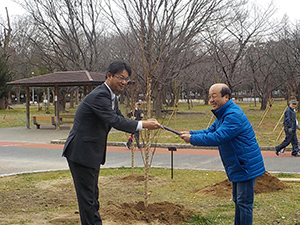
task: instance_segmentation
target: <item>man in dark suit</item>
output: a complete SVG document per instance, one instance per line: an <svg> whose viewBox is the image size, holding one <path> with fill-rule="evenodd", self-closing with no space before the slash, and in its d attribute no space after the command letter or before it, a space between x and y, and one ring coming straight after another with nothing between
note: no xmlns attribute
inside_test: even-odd
<svg viewBox="0 0 300 225"><path fill-rule="evenodd" d="M105 163L106 154L107 136L112 126L118 130L130 133L134 133L138 130L142 130L143 128L152 129L162 128L160 124L155 119L151 119L144 121L131 120L124 118L119 109L116 96L124 89L128 82L131 74L131 68L122 60L111 63L106 74L106 80L104 84L98 86L88 95L83 99L76 112L74 120L74 124L67 139L63 150L63 154L67 159L73 179L77 197L81 222L82 225L102 225L102 221L99 212L99 203L98 198L99 194L98 187L98 178L100 169L100 165Z"/></svg>

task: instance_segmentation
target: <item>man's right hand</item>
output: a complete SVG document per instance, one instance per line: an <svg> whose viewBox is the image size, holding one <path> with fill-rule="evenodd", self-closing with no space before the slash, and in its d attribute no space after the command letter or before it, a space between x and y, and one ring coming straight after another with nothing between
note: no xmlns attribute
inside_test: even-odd
<svg viewBox="0 0 300 225"><path fill-rule="evenodd" d="M163 129L162 125L159 123L158 122L156 119L149 119L145 121L142 121L143 127L144 128L146 128L150 130L159 129L159 128Z"/></svg>
<svg viewBox="0 0 300 225"><path fill-rule="evenodd" d="M190 139L191 135L189 132L182 132L182 135L180 135L180 139L181 137L186 143L190 143Z"/></svg>

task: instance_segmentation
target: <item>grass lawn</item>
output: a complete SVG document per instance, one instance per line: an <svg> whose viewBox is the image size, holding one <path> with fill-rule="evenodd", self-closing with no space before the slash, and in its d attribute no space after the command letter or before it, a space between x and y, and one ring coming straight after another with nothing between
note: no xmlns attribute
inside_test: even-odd
<svg viewBox="0 0 300 225"><path fill-rule="evenodd" d="M75 194L69 170L45 173L25 174L0 178L0 193L1 198L0 213L0 224L53 224L57 225L68 224L78 224L78 218L79 218ZM149 182L150 203L167 201L176 204L184 205L187 208L202 212L194 215L190 221L181 225L233 224L234 212L234 204L231 199L231 196L225 197L203 196L198 195L197 191L202 188L226 179L225 172L207 171L183 170L174 170L174 179L170 179L170 169L151 168L150 172L151 178ZM299 183L289 183L290 188L284 190L269 193L259 194L255 195L254 214L254 224L260 225L273 224L280 224L291 225L300 223L300 187ZM143 182L122 179L131 174L131 169L127 168L119 168L117 169L101 169L99 180L101 208L103 211L113 203L118 204L137 201L143 201ZM300 178L299 174L275 174L279 177L291 177ZM135 168L135 174L143 174L143 168ZM105 213L103 213L104 221L104 225L111 224L106 219ZM163 223L151 223L157 225Z"/></svg>
<svg viewBox="0 0 300 225"><path fill-rule="evenodd" d="M260 103L255 106L253 102L238 102L239 105L243 110L251 122L257 137L258 142L260 146L274 146L279 144L284 138L284 134L277 140L282 128L282 120L279 120L284 111L286 107L286 101L280 100L282 101L274 101L272 108L267 114L260 126L258 126L262 117L265 112L260 110ZM191 130L206 129L212 118L211 107L210 105L204 105L198 102L194 102L192 108L188 109L187 104L183 103L179 104L178 112L170 118L170 114L166 115L161 119L158 120L163 124L180 131ZM12 105L13 109L5 110L0 110L0 128L22 126L26 126L26 114L25 105ZM158 131L152 131L157 133L154 140L151 142L164 143L183 143L183 141L175 135L169 132L162 130ZM116 133L110 133L108 141L113 141L126 142L128 138L128 134L123 132ZM30 115L48 115L43 108L40 112L36 106L30 106ZM129 110L131 110L121 105L120 108L125 116ZM67 114L75 114L76 108L71 109L67 108ZM52 106L49 110L50 115L54 115L54 110ZM279 125L275 131L273 131L278 121L279 121ZM143 132L141 132L141 140L143 140ZM299 117L298 113L296 117Z"/></svg>
<svg viewBox="0 0 300 225"><path fill-rule="evenodd" d="M29 224L33 225L48 224L78 224L79 217L72 179L69 171L57 171L44 173L24 174L0 178L0 224ZM197 190L226 179L226 173L214 171L174 170L174 179L170 179L170 170L161 168L150 168L150 174L152 178L149 183L150 202L156 202L167 201L200 211L201 213L194 215L190 221L181 225L233 224L234 212L234 205L230 196L226 197L202 196L197 195ZM290 188L284 190L256 195L254 207L254 224L262 225L269 224L300 224L300 183L289 183ZM131 168L120 168L116 169L101 169L99 181L101 209L113 204L120 204L126 202L143 201L143 193L144 189L143 182L129 181L121 179L131 174ZM270 112L266 116L262 124L258 126L264 112L259 110L259 105L255 106L251 103L239 103L251 122L255 131L260 146L271 146L278 145L284 137L283 134L279 140L276 140L282 128L282 121L280 121L278 128L273 132L275 126L285 109L286 101L275 101ZM179 104L178 113L172 117L168 115L159 121L163 124L180 131L202 129L207 127L212 115L210 111L211 107L195 103L190 111L185 104ZM25 105L15 105L11 110L0 110L0 128L18 126L25 126ZM181 139L169 132L160 130L156 142L161 143L184 143ZM128 135L122 132L109 134L109 141L127 141ZM45 111L38 111L37 107L31 107L30 115L46 115ZM274 174L278 177L300 178L300 174ZM135 168L135 174L143 174L143 168ZM125 116L128 109L123 108L122 111ZM76 109L68 109L70 113L75 113ZM54 115L52 107L49 112ZM112 224L107 221L105 225ZM156 225L161 223L152 223Z"/></svg>

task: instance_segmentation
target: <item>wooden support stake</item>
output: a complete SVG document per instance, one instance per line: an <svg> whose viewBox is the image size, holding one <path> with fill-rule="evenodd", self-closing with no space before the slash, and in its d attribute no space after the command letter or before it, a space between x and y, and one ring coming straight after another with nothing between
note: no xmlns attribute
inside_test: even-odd
<svg viewBox="0 0 300 225"><path fill-rule="evenodd" d="M271 108L271 107L268 106L264 112L264 114L263 114L261 119L257 127L261 127L260 126L262 123L267 114Z"/></svg>
<svg viewBox="0 0 300 225"><path fill-rule="evenodd" d="M282 134L284 130L284 127L283 127L276 140L277 141L278 141Z"/></svg>
<svg viewBox="0 0 300 225"><path fill-rule="evenodd" d="M279 124L282 120L284 116L284 113L288 107L288 105L283 112L280 118L275 126L273 130L273 133L275 131Z"/></svg>
<svg viewBox="0 0 300 225"><path fill-rule="evenodd" d="M212 115L206 129L211 125L212 121L215 116L213 115Z"/></svg>

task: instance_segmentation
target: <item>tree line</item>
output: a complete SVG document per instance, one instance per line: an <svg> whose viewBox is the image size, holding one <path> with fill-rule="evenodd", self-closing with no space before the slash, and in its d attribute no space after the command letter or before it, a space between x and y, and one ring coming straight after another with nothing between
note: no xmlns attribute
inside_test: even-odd
<svg viewBox="0 0 300 225"><path fill-rule="evenodd" d="M208 104L208 88L215 82L225 82L235 94L243 93L260 99L261 110L266 109L269 99L278 94L288 100L292 97L300 99L299 89L300 85L299 72L300 60L299 24L286 16L278 20L273 17L277 7L272 3L263 8L244 0L101 0L24 0L19 2L27 13L22 16L10 18L8 8L6 16L1 18L0 45L0 98L9 97L9 90L5 84L9 81L59 71L83 70L104 72L111 61L121 58L131 64L133 71L132 79L134 82L123 95L130 102L134 102L142 95L146 101L148 109L154 108L158 117L164 105L175 106L180 98L185 98L190 102L190 93L196 93ZM74 89L68 88L64 92L69 95ZM18 97L22 90L14 89Z"/></svg>

